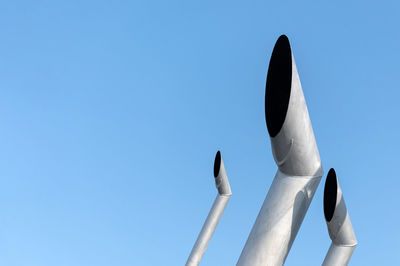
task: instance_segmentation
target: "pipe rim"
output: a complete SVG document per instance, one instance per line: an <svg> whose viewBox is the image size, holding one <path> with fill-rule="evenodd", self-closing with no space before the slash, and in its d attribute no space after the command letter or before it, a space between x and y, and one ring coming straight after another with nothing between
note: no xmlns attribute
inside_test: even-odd
<svg viewBox="0 0 400 266"><path fill-rule="evenodd" d="M218 150L215 157L214 164L214 177L216 178L219 174L221 162L221 154L219 150Z"/></svg>
<svg viewBox="0 0 400 266"><path fill-rule="evenodd" d="M288 109L291 91L292 75L292 53L288 37L285 35L281 35L276 42L271 57L268 69L266 82L265 105L265 113L267 128L270 136L275 137L280 131L284 123Z"/></svg>
<svg viewBox="0 0 400 266"><path fill-rule="evenodd" d="M331 168L328 173L327 176L324 189L324 204L323 202L324 210L324 215L327 222L330 222L332 219L335 211L337 198L337 191L338 187L336 174L335 169Z"/></svg>

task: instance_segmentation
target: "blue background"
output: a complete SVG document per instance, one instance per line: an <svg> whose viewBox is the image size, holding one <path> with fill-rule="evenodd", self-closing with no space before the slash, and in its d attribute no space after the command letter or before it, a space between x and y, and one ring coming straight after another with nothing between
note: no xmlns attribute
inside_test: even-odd
<svg viewBox="0 0 400 266"><path fill-rule="evenodd" d="M283 32L290 38L325 172L335 166L359 243L351 260L352 265L399 265L399 162L399 113L400 7L397 1L342 1L326 3L310 1L261 1L249 2L219 1L44 1L10 2L0 2L0 265L13 266L96 265L184 265L216 194L212 174L213 160L217 149L221 150L233 192L232 197L203 259L203 265L235 265L276 171L264 118L265 79L270 55L276 40ZM321 265L330 244L322 209L323 178L287 259L287 265Z"/></svg>

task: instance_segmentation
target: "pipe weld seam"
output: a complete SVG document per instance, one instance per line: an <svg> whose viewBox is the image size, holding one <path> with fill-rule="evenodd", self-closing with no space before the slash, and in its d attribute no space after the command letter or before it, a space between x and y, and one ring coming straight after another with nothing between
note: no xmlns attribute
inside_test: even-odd
<svg viewBox="0 0 400 266"><path fill-rule="evenodd" d="M333 243L338 246L345 247L353 247L357 245L358 243L356 240L354 244L353 243L351 244L344 244L336 243L333 239L332 242Z"/></svg>
<svg viewBox="0 0 400 266"><path fill-rule="evenodd" d="M284 164L288 158L292 150L293 145L294 143L294 139L291 138L290 140L290 144L288 152L286 154L282 160L276 162L278 166L280 166Z"/></svg>
<svg viewBox="0 0 400 266"><path fill-rule="evenodd" d="M280 169L279 171L288 177L293 178L311 179L318 178L322 178L323 173L321 176L321 174L311 175L293 175L287 174L283 172Z"/></svg>

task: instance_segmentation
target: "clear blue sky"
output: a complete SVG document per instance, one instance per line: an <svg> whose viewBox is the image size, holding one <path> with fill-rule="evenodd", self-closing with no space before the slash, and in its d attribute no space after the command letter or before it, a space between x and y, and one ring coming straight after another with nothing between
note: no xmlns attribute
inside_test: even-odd
<svg viewBox="0 0 400 266"><path fill-rule="evenodd" d="M235 265L277 169L273 160L264 115L264 100L266 72L273 45L280 34L286 34L291 42L325 172L332 166L336 169L359 243L351 260L352 265L399 265L399 162L399 117L400 5L395 1L343 1L325 4L312 1L242 1L59 1L9 1L0 5L0 266L67 266L184 265L216 194L212 173L215 151L221 150L233 192L232 197L203 259L203 265ZM320 265L330 244L322 209L323 180L319 187L287 260L287 265Z"/></svg>

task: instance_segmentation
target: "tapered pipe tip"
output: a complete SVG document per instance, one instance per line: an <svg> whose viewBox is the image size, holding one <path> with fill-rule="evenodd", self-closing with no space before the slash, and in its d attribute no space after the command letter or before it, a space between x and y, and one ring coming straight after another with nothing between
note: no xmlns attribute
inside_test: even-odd
<svg viewBox="0 0 400 266"><path fill-rule="evenodd" d="M351 247L350 252L347 256L346 261L349 260L353 249L357 242L351 222L342 193L335 170L331 168L327 176L325 184L324 193L324 213L327 224L328 230L329 235L334 245L344 247ZM324 263L323 265L347 265L347 263L338 263L328 264Z"/></svg>
<svg viewBox="0 0 400 266"><path fill-rule="evenodd" d="M230 186L222 158L221 153L219 150L216 154L214 162L214 177L216 186L219 194L227 195L231 195L232 194Z"/></svg>
<svg viewBox="0 0 400 266"><path fill-rule="evenodd" d="M337 187L338 187L336 174L335 169L331 168L328 173L325 184L324 191L324 213L326 221L329 222L331 221L335 211L337 198L337 191L338 191Z"/></svg>
<svg viewBox="0 0 400 266"><path fill-rule="evenodd" d="M218 150L215 157L214 164L214 177L217 177L219 173L220 169L221 161L221 154L219 150Z"/></svg>
<svg viewBox="0 0 400 266"><path fill-rule="evenodd" d="M275 137L280 131L285 120L289 104L291 90L292 76L292 53L289 41L286 35L281 35L278 39L274 47L271 57L269 65L266 83L265 106L265 113L267 126L270 137Z"/></svg>

